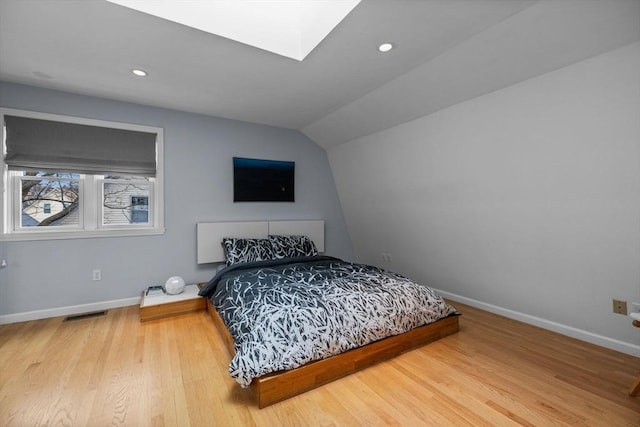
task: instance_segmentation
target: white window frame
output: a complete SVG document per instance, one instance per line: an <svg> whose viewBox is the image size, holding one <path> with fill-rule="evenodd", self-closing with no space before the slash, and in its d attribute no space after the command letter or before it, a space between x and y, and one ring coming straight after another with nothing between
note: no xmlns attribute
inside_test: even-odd
<svg viewBox="0 0 640 427"><path fill-rule="evenodd" d="M37 112L0 107L0 125L3 130L2 134L0 158L0 189L2 193L0 199L0 241L17 241L132 236L159 235L164 234L164 133L162 128L156 127ZM156 175L150 183L149 200L149 224L137 223L113 226L102 225L102 175L80 175L80 228L69 229L65 227L55 228L22 228L15 226L21 222L15 215L21 215L21 203L20 189L18 185L19 179L16 172L10 172L4 160L6 133L4 129L4 115L17 116L31 118L136 131L156 133Z"/></svg>

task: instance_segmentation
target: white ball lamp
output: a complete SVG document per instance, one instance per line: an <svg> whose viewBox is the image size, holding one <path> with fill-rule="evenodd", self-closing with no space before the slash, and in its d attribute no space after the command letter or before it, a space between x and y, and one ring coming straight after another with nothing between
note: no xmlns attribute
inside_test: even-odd
<svg viewBox="0 0 640 427"><path fill-rule="evenodd" d="M179 276L172 276L166 281L165 286L165 291L167 294L174 295L179 294L183 292L185 287L185 283L183 278Z"/></svg>

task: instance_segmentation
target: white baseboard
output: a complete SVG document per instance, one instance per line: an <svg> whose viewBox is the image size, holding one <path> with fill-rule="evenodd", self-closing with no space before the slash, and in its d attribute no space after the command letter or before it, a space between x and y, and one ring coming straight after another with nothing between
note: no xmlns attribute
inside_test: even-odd
<svg viewBox="0 0 640 427"><path fill-rule="evenodd" d="M130 298L93 303L40 310L4 315L0 315L0 324L7 324L48 318L78 314L127 306L140 304L140 297L132 297Z"/></svg>
<svg viewBox="0 0 640 427"><path fill-rule="evenodd" d="M439 294L445 298L449 299L496 314L556 332L570 337L635 356L640 358L640 345L633 344L617 340L533 316L479 301L441 290L433 289ZM4 315L0 315L0 324L7 324L83 313L133 305L138 305L140 301L140 296L123 299L49 309Z"/></svg>
<svg viewBox="0 0 640 427"><path fill-rule="evenodd" d="M516 320L558 333L587 342L634 356L640 357L640 345L629 343L575 328L530 315L486 303L451 293L442 290L434 289L437 293L445 298L509 318Z"/></svg>

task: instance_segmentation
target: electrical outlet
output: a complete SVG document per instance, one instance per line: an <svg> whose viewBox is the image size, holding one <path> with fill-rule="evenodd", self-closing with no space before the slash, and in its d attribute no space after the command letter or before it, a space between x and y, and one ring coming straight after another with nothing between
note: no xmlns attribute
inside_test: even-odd
<svg viewBox="0 0 640 427"><path fill-rule="evenodd" d="M94 281L100 281L101 279L101 270L99 269L94 269L92 273L92 277Z"/></svg>
<svg viewBox="0 0 640 427"><path fill-rule="evenodd" d="M382 253L381 256L383 262L392 262L392 255L388 253Z"/></svg>
<svg viewBox="0 0 640 427"><path fill-rule="evenodd" d="M629 313L636 313L640 314L640 303L632 302L631 305Z"/></svg>
<svg viewBox="0 0 640 427"><path fill-rule="evenodd" d="M627 303L628 302L619 300L613 299L613 312L619 314L627 315Z"/></svg>

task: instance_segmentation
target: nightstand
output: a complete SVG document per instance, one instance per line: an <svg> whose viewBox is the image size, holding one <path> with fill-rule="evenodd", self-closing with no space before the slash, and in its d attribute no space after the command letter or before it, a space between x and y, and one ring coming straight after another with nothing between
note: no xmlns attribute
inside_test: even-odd
<svg viewBox="0 0 640 427"><path fill-rule="evenodd" d="M183 293L175 295L170 295L166 294L150 296L145 295L145 291L143 291L140 306L140 321L156 319L173 316L195 311L205 310L206 303L204 298L198 295L199 289L197 285L194 284L185 286Z"/></svg>

